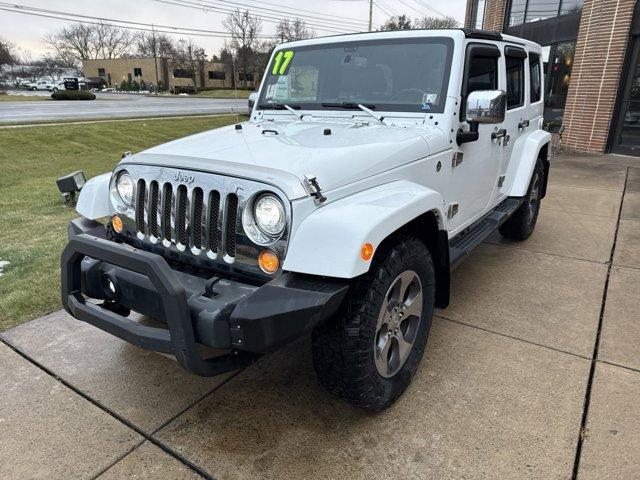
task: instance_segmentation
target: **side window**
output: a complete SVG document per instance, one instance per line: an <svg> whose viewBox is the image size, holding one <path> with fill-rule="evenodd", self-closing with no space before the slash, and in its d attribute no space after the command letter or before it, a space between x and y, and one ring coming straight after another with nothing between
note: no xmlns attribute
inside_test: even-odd
<svg viewBox="0 0 640 480"><path fill-rule="evenodd" d="M525 87L524 76L524 58L507 56L505 57L506 71L507 110L513 109L524 105L524 91Z"/></svg>
<svg viewBox="0 0 640 480"><path fill-rule="evenodd" d="M537 102L541 100L541 69L540 56L534 53L530 53L529 56L530 80L530 102L533 103Z"/></svg>
<svg viewBox="0 0 640 480"><path fill-rule="evenodd" d="M460 118L463 122L466 117L466 104L468 95L473 91L482 90L497 90L498 86L498 62L501 52L496 45L480 43L471 43L467 45L464 68L464 73L461 92L462 102L460 108Z"/></svg>
<svg viewBox="0 0 640 480"><path fill-rule="evenodd" d="M465 95L477 90L496 90L498 86L497 77L497 58L493 57L473 56L469 65L469 69L467 87Z"/></svg>

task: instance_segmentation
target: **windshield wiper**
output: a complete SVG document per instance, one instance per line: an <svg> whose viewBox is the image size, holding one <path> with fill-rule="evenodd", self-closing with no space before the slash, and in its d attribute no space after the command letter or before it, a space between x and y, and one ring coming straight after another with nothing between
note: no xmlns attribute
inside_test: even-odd
<svg viewBox="0 0 640 480"><path fill-rule="evenodd" d="M303 120L304 115L297 112L294 110L299 110L301 107L295 104L291 105L280 103L275 103L273 104L262 104L258 105L258 109L262 109L287 110L293 115L300 120Z"/></svg>
<svg viewBox="0 0 640 480"><path fill-rule="evenodd" d="M387 124L383 121L385 117L373 111L364 105L358 103L357 107L380 122L381 124L385 125Z"/></svg>
<svg viewBox="0 0 640 480"><path fill-rule="evenodd" d="M270 104L259 104L257 108L260 109L266 109L283 110L289 108L296 110L298 110L302 107L300 105L294 104L272 103L268 103Z"/></svg>
<svg viewBox="0 0 640 480"><path fill-rule="evenodd" d="M360 108L359 104L354 102L324 102L320 104L323 107L336 108L351 109L356 110ZM375 109L375 105L371 104L364 104L364 106L371 109Z"/></svg>

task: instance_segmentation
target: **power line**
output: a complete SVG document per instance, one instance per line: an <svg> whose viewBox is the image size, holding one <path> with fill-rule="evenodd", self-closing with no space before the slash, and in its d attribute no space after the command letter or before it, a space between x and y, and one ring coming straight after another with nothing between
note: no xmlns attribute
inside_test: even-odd
<svg viewBox="0 0 640 480"><path fill-rule="evenodd" d="M210 10L211 11L229 14L234 12L239 9L247 10L246 5L236 2L228 0L205 1L175 0L151 0L158 2L204 11ZM305 16L299 16L297 17L303 19L308 26L313 27L320 30L332 32L353 32L362 31L363 26L357 25L349 25L343 26L345 22L335 23L332 21L321 19L320 20ZM263 7L252 7L262 11L258 12L248 10L252 15L261 19L269 23L278 23L285 19L293 20L296 16L290 16L282 15L283 12L276 10ZM223 4L229 4L234 6L227 6ZM262 10L268 12L263 14Z"/></svg>
<svg viewBox="0 0 640 480"><path fill-rule="evenodd" d="M31 7L27 7L19 5L13 5L0 2L0 10L19 14L70 21L87 24L113 26L138 31L153 32L154 29L152 24L146 24L138 22L131 22L113 19L83 16L62 12L48 11L52 13L34 11L30 11ZM155 33L160 33L190 36L204 37L225 38L230 38L230 34L218 32L178 27L163 26L157 26L165 29L161 30L155 29ZM117 23L122 23L139 26L131 26L117 25Z"/></svg>
<svg viewBox="0 0 640 480"><path fill-rule="evenodd" d="M426 15L425 12L422 11L408 3L403 0L398 0L398 1L407 7L413 10L419 14L420 15L424 16Z"/></svg>
<svg viewBox="0 0 640 480"><path fill-rule="evenodd" d="M379 2L374 2L374 5L377 6L380 11L389 17L391 17L395 14L391 13L384 8L382 2L378 1Z"/></svg>
<svg viewBox="0 0 640 480"><path fill-rule="evenodd" d="M443 17L450 17L450 15L447 15L431 6L426 3L426 1L422 0L415 0L416 2L417 3L437 14Z"/></svg>
<svg viewBox="0 0 640 480"><path fill-rule="evenodd" d="M361 23L366 25L368 21L364 20L358 19L354 17L347 17L319 12L311 10L296 8L298 7L292 7L285 5L269 1L259 0L244 0L249 2L264 4L272 6L279 6L284 7L289 10L296 11L304 12L322 16L331 17L342 22L346 20L353 20L353 23Z"/></svg>
<svg viewBox="0 0 640 480"><path fill-rule="evenodd" d="M10 8L16 9L16 13L26 13L33 12L44 13L54 15L62 15L70 17L76 17L85 19L98 20L104 22L111 22L150 27L156 27L160 28L192 31L202 33L229 35L228 32L212 30L198 29L187 27L178 27L155 24L150 24L142 22L137 22L125 20L119 20L115 19L64 12L20 5L0 2L0 6Z"/></svg>

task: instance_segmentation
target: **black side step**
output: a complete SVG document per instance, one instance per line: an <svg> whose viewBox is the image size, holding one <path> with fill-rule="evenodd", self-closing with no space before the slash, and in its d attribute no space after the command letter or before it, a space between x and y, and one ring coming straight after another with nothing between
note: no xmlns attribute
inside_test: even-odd
<svg viewBox="0 0 640 480"><path fill-rule="evenodd" d="M505 200L497 206L494 210L449 241L449 253L451 269L457 267L462 260L474 249L478 246L492 234L518 209L522 202L522 198L516 198L512 197Z"/></svg>

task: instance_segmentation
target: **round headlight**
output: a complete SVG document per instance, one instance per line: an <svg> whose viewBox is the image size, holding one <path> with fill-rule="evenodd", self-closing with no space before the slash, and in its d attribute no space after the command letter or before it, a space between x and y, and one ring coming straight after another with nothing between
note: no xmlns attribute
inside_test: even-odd
<svg viewBox="0 0 640 480"><path fill-rule="evenodd" d="M116 185L117 191L119 195L122 200L126 205L131 206L133 201L134 188L134 184L133 180L130 175L127 171L122 171L118 176L116 181Z"/></svg>
<svg viewBox="0 0 640 480"><path fill-rule="evenodd" d="M265 194L258 198L254 205L254 217L257 225L266 235L275 236L281 234L285 227L286 222L284 206L280 200L275 196L271 194Z"/></svg>

